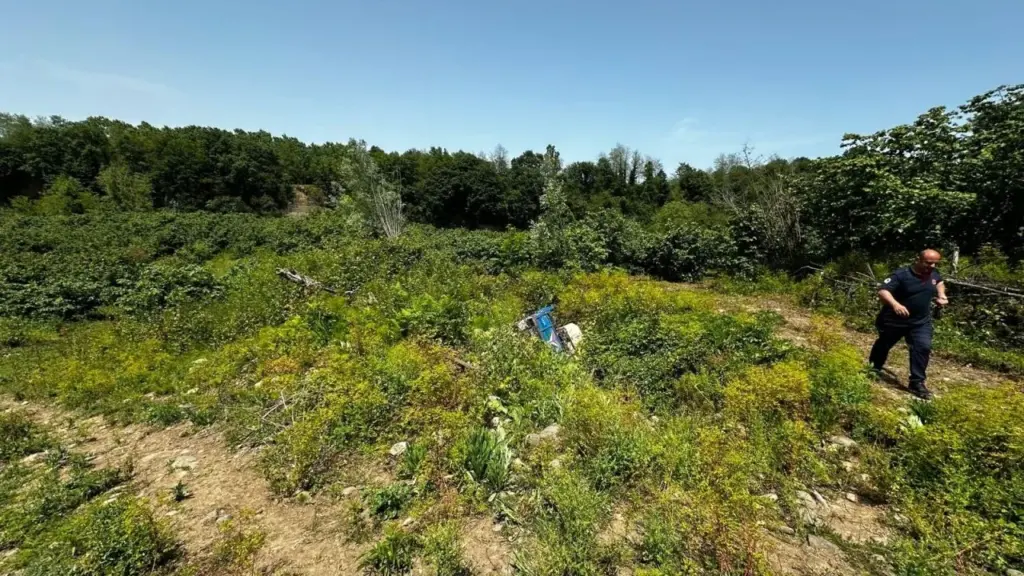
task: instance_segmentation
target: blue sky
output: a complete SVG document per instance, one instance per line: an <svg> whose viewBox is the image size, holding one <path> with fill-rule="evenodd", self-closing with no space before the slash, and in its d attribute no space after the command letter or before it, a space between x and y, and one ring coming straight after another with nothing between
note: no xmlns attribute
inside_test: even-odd
<svg viewBox="0 0 1024 576"><path fill-rule="evenodd" d="M591 159L619 142L663 160L671 170L680 160L707 167L716 155L750 144L761 154L817 156L834 153L844 132L870 132L910 120L933 105L958 105L970 97L1001 84L1024 82L1024 1L1018 0L776 0L691 1L525 0L516 3L473 1L179 0L171 2L113 0L4 2L5 27L0 37L0 110L30 115L57 114L76 119L94 114L159 125L199 124L285 133L312 142L361 138L390 150L433 146L488 152L499 142L513 153L554 143L568 160Z"/></svg>

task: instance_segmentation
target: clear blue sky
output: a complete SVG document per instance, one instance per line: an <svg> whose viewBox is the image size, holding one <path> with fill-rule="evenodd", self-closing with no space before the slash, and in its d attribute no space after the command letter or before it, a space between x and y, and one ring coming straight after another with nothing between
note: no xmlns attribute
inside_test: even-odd
<svg viewBox="0 0 1024 576"><path fill-rule="evenodd" d="M718 153L738 150L747 141L763 154L815 156L834 153L844 132L868 132L909 121L933 105L954 105L1000 84L1024 82L1024 0L776 0L689 1L523 0L518 2L395 0L180 0L163 2L136 0L10 0L2 7L5 21L0 39L0 110L30 115L57 114L76 119L94 114L161 125L212 125L227 128L264 129L315 142L361 138L390 150L437 145L479 153L501 143L513 153L554 143L568 160L590 159L619 142L661 159L671 170L679 160L707 167Z"/></svg>

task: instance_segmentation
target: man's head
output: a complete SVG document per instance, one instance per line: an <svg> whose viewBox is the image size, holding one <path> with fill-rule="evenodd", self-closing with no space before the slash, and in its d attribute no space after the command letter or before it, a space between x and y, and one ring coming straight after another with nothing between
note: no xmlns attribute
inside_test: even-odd
<svg viewBox="0 0 1024 576"><path fill-rule="evenodd" d="M937 251L933 249L926 249L920 253L915 264L916 272L921 273L929 272L933 271L941 260L941 254Z"/></svg>

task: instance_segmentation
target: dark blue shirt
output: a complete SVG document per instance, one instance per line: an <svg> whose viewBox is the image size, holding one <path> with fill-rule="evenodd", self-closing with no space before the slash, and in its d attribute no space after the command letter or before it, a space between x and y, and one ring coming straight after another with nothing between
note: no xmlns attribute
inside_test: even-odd
<svg viewBox="0 0 1024 576"><path fill-rule="evenodd" d="M879 314L878 323L888 326L917 326L929 323L931 319L931 302L937 295L937 285L943 281L938 271L933 271L923 277L916 275L911 266L895 271L880 284L878 288L889 291L897 301L908 309L910 314L908 318L902 318L896 315L890 306L885 304Z"/></svg>

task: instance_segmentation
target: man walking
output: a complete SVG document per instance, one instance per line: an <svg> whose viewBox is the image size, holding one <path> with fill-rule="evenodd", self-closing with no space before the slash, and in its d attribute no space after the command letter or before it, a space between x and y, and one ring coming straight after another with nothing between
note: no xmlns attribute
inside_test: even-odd
<svg viewBox="0 0 1024 576"><path fill-rule="evenodd" d="M872 347L869 360L876 371L881 371L893 346L901 339L905 339L909 350L910 362L910 373L909 386L910 392L922 399L929 399L933 396L926 386L926 371L930 355L933 331L931 319L931 304L933 300L941 307L947 304L944 282L936 267L941 259L939 252L930 249L922 251L913 265L897 270L882 282L878 294L884 305L876 319L879 336Z"/></svg>

